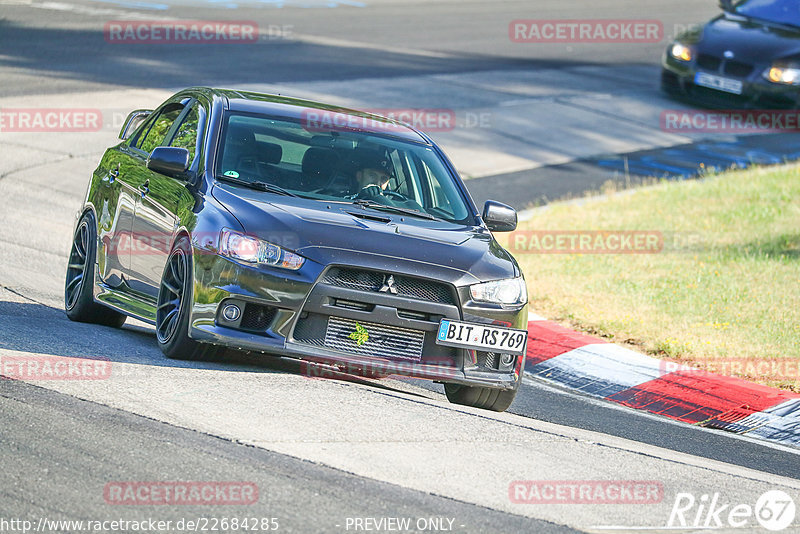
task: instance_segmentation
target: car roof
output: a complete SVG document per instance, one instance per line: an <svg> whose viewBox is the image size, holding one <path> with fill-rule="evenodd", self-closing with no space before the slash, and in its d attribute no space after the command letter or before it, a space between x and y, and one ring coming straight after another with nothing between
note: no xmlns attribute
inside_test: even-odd
<svg viewBox="0 0 800 534"><path fill-rule="evenodd" d="M228 89L193 88L193 90L212 94L226 100L228 110L234 111L260 114L302 121L306 121L322 129L338 129L384 135L418 143L431 144L430 140L420 132L405 123L376 114L308 100L280 95Z"/></svg>

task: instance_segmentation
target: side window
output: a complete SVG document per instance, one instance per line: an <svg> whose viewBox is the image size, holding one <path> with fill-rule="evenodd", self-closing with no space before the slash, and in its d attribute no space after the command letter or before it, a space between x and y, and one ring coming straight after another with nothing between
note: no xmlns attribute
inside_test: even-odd
<svg viewBox="0 0 800 534"><path fill-rule="evenodd" d="M424 180L425 188L429 193L431 198L431 205L438 207L446 207L442 205L448 202L446 197L442 193L441 187L438 181L433 177L431 169L428 166L425 161L420 159L419 164L422 180Z"/></svg>
<svg viewBox="0 0 800 534"><path fill-rule="evenodd" d="M188 113L180 125L170 146L185 148L189 151L190 156L189 161L193 163L197 144L199 118L198 105L194 105Z"/></svg>
<svg viewBox="0 0 800 534"><path fill-rule="evenodd" d="M407 180L404 171L400 162L400 156L397 150L395 149L390 151L389 156L391 160L391 164L395 171L395 175L390 182L390 189L406 194L408 193Z"/></svg>
<svg viewBox="0 0 800 534"><path fill-rule="evenodd" d="M158 116L151 124L147 132L142 131L142 136L136 141L135 146L144 151L150 153L155 148L162 145L169 130L173 123L184 109L180 104L174 107L169 107L162 111Z"/></svg>
<svg viewBox="0 0 800 534"><path fill-rule="evenodd" d="M424 168L420 160L413 154L406 152L404 156L404 163L403 167L408 170L409 179L408 182L410 192L405 194L427 208L431 203L427 197L426 192L430 190L423 185L424 177L420 175Z"/></svg>
<svg viewBox="0 0 800 534"><path fill-rule="evenodd" d="M405 152L401 153L396 148L389 153L396 176L392 179L397 183L390 182L390 188L393 190L403 194L408 197L415 200L421 199L421 195L417 186L412 177L409 177L408 156Z"/></svg>
<svg viewBox="0 0 800 534"><path fill-rule="evenodd" d="M430 197L431 203L427 208L433 209L451 219L456 220L464 220L470 216L462 200L455 182L449 178L446 170L439 159L429 154L427 160L420 157L418 167L423 188L426 193L426 197Z"/></svg>

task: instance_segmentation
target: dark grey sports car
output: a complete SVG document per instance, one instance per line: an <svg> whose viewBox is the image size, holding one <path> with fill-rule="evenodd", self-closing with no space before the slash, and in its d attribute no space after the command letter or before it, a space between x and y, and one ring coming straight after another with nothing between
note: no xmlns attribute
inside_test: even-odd
<svg viewBox="0 0 800 534"><path fill-rule="evenodd" d="M800 2L796 0L746 0L740 1L722 0L723 13L709 22L699 30L690 31L678 37L667 49L663 60L662 89L669 94L687 97L694 101L716 107L749 108L800 108Z"/></svg>
<svg viewBox="0 0 800 534"><path fill-rule="evenodd" d="M66 277L65 302L67 315L74 320L121 326L128 315L155 324L158 342L167 358L206 359L223 347L299 358L320 367L369 376L405 375L443 381L449 401L502 412L511 404L519 387L527 339L527 290L517 262L493 237L491 231L512 231L516 226L516 214L512 208L489 200L480 214L451 163L428 137L406 125L378 116L288 97L195 87L178 93L154 111L138 110L130 114L120 135L122 142L106 151L91 180L79 213Z"/></svg>

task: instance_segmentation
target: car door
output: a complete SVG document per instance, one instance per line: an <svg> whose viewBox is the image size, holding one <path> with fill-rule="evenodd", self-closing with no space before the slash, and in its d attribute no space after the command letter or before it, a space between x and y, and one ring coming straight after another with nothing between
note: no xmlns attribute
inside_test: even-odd
<svg viewBox="0 0 800 534"><path fill-rule="evenodd" d="M178 226L177 210L182 198L188 195L185 182L157 173L146 168L146 155L157 146L178 146L189 149L191 162L195 159L198 137L199 107L195 100L186 100L165 108L161 120L154 123L154 131L159 133L141 146L145 161L142 176L137 185L139 191L133 224L133 242L130 265L130 288L153 299L157 298L161 278L175 231Z"/></svg>
<svg viewBox="0 0 800 534"><path fill-rule="evenodd" d="M126 279L130 268L131 238L135 208L138 192L135 183L141 162L131 145L136 140L138 133L134 132L130 139L107 151L93 176L94 184L91 189L93 195L90 200L95 207L98 229L97 261L100 277L104 283L112 287L119 287Z"/></svg>

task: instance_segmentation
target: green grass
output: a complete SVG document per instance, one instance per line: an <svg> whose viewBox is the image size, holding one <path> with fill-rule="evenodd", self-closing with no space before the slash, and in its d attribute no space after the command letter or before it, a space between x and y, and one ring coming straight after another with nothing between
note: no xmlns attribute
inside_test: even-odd
<svg viewBox="0 0 800 534"><path fill-rule="evenodd" d="M797 367L800 359L800 165L732 171L700 180L666 183L600 199L554 204L534 212L534 217L521 223L518 230L596 230L661 232L665 239L662 252L647 254L545 254L514 250L512 233L507 245L521 263L527 280L532 309L549 318L620 343L634 344L639 351L720 371L719 362L778 362L777 372L730 372L762 383L800 391Z"/></svg>

